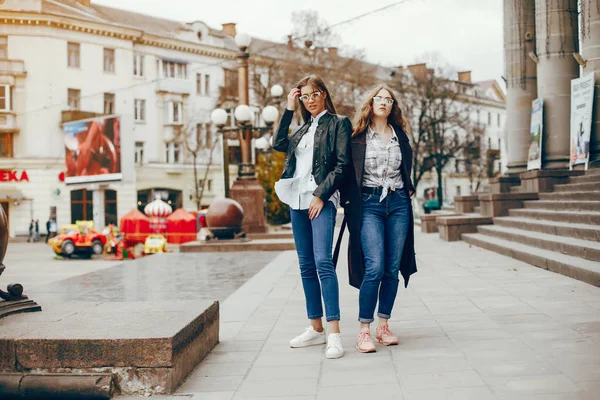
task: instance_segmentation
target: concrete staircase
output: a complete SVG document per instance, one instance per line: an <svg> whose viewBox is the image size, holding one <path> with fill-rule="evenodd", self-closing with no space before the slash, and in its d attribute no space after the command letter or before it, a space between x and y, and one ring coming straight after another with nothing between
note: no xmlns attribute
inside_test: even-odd
<svg viewBox="0 0 600 400"><path fill-rule="evenodd" d="M524 208L508 210L509 216L493 217L493 225L482 225L477 227L477 233L462 234L462 239L471 244L497 252L528 263L581 280L600 287L600 170L591 170L582 175L568 178L568 183L555 185L552 192L539 194L540 200L524 201Z"/></svg>

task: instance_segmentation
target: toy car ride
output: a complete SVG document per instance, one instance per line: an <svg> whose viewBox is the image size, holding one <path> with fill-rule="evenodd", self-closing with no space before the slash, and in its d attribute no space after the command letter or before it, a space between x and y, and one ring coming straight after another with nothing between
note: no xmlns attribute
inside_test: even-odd
<svg viewBox="0 0 600 400"><path fill-rule="evenodd" d="M90 257L93 255L99 255L103 253L107 238L103 234L94 230L92 221L77 221L78 224L65 227L60 234L48 241L54 251L57 255L70 258L75 255L86 257Z"/></svg>

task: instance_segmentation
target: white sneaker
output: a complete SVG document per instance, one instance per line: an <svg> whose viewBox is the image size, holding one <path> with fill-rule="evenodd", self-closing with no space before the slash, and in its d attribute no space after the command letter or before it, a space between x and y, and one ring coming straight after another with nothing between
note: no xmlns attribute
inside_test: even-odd
<svg viewBox="0 0 600 400"><path fill-rule="evenodd" d="M296 337L289 342L290 347L295 348L299 348L317 345L325 344L327 340L326 339L325 329L324 331L320 332L315 331L313 327L311 326L306 329L304 333Z"/></svg>
<svg viewBox="0 0 600 400"><path fill-rule="evenodd" d="M344 354L344 350L343 350L341 334L339 333L333 333L328 335L327 345L326 352L326 358L330 359L341 358Z"/></svg>

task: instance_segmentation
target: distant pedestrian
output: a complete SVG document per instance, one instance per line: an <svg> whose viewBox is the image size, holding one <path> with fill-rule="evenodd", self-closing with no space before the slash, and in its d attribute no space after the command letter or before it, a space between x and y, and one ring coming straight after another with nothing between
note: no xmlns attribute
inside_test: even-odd
<svg viewBox="0 0 600 400"><path fill-rule="evenodd" d="M39 242L40 238L39 229L39 220L38 218L35 222L35 231L34 242Z"/></svg>
<svg viewBox="0 0 600 400"><path fill-rule="evenodd" d="M287 101L287 108L283 114L275 137L274 150L287 153L285 168L281 178L275 185L276 193L281 200L290 206L292 229L298 255L308 317L312 325L306 331L289 342L290 347L297 348L327 343L326 358L340 358L344 353L339 326L340 314L338 281L332 256L333 240L337 209L340 199L338 190L350 168L349 162L350 138L352 129L350 120L346 117L336 115L330 94L321 78L311 75L304 78L290 91ZM289 129L294 113L299 104L304 124L289 134ZM325 306L325 315L329 325L328 335L323 326L323 302Z"/></svg>
<svg viewBox="0 0 600 400"><path fill-rule="evenodd" d="M50 217L46 222L46 232L45 243L49 243L48 242L50 235L50 230L51 222Z"/></svg>
<svg viewBox="0 0 600 400"><path fill-rule="evenodd" d="M414 251L414 227L411 198L415 191L411 178L412 152L407 134L408 126L397 99L392 90L382 85L378 85L368 93L362 105L356 113L352 138L352 162L354 173L345 187L350 191L345 207L345 216L350 231L349 252L349 268L351 285L359 288L359 313L360 331L356 344L357 351L364 353L376 352L376 348L371 338L370 324L374 321L374 313L378 302L378 326L376 330L376 341L386 346L399 344L398 338L389 328L388 324L397 294L399 283L399 273L403 275L405 287L411 274L416 272L416 263ZM338 255L340 240L335 250Z"/></svg>
<svg viewBox="0 0 600 400"><path fill-rule="evenodd" d="M29 232L27 242L31 242L33 241L33 237L34 231L35 221L32 219L29 226Z"/></svg>

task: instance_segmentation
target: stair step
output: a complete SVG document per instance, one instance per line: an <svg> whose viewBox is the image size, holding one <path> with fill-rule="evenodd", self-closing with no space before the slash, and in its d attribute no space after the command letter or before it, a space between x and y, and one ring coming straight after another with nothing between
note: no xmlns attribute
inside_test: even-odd
<svg viewBox="0 0 600 400"><path fill-rule="evenodd" d="M600 190L598 191L582 191L564 192L560 192L540 193L539 195L541 200L565 200L588 201L600 201Z"/></svg>
<svg viewBox="0 0 600 400"><path fill-rule="evenodd" d="M554 185L553 190L556 192L581 191L600 191L600 185L597 183L570 183L568 184L560 184Z"/></svg>
<svg viewBox="0 0 600 400"><path fill-rule="evenodd" d="M600 201L561 200L562 201L550 200L537 200L533 201L524 201L524 207L528 209L564 210L570 210L589 211L600 212Z"/></svg>
<svg viewBox="0 0 600 400"><path fill-rule="evenodd" d="M592 225L542 220L509 216L511 217L494 217L494 225L516 228L533 232L537 232L566 237L572 237L578 239L600 242L600 227Z"/></svg>
<svg viewBox="0 0 600 400"><path fill-rule="evenodd" d="M600 212L586 211L561 211L549 210L527 209L511 209L508 216L512 216L547 220L583 224L600 225Z"/></svg>
<svg viewBox="0 0 600 400"><path fill-rule="evenodd" d="M481 234L482 233L474 233L468 234L466 233L461 236L463 240L472 245L478 246L527 263L542 268L574 278L593 285L600 287L600 263L595 262L531 246Z"/></svg>
<svg viewBox="0 0 600 400"><path fill-rule="evenodd" d="M521 186L519 185L515 186L510 186L510 192L515 193L519 193L521 190Z"/></svg>
<svg viewBox="0 0 600 400"><path fill-rule="evenodd" d="M568 184L585 183L596 183L600 186L600 174L586 174L588 175L574 176L570 177L568 182L570 183Z"/></svg>
<svg viewBox="0 0 600 400"><path fill-rule="evenodd" d="M478 232L487 235L535 247L553 251L598 262L600 261L600 242L583 240L579 239L517 229L499 226L489 225L487 226L477 226Z"/></svg>

